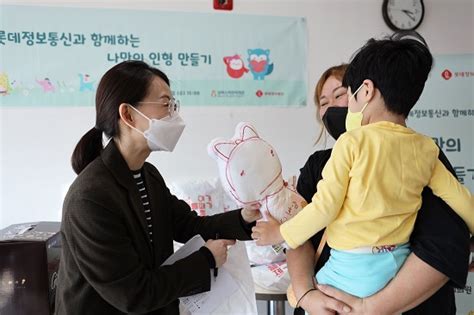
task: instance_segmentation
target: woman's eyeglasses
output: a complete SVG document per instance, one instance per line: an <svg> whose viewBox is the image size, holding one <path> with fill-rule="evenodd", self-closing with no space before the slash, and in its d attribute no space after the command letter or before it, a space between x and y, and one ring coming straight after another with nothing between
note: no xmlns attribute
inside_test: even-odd
<svg viewBox="0 0 474 315"><path fill-rule="evenodd" d="M170 117L172 117L179 113L180 109L180 101L173 98L166 102L161 102L147 101L143 101L136 103L139 104L155 104L166 105L168 106L168 110Z"/></svg>

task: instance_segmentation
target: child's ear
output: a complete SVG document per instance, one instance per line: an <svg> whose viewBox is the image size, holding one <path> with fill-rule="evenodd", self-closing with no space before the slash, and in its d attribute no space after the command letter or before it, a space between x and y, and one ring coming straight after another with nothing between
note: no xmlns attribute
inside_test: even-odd
<svg viewBox="0 0 474 315"><path fill-rule="evenodd" d="M374 98L376 93L376 89L374 84L372 80L368 79L367 79L363 81L363 83L365 86L364 92L362 97L364 98L363 101L366 102L370 102Z"/></svg>

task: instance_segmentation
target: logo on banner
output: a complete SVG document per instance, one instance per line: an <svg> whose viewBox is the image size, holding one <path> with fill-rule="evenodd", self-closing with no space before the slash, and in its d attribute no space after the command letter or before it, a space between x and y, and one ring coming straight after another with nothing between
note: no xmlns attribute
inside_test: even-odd
<svg viewBox="0 0 474 315"><path fill-rule="evenodd" d="M457 78L465 78L474 77L474 72L472 71L457 71L454 73L454 77ZM441 73L441 75L445 80L449 80L453 77L453 73L450 70L446 69Z"/></svg>
<svg viewBox="0 0 474 315"><path fill-rule="evenodd" d="M441 73L441 75L445 80L449 80L452 76L452 72L450 70L446 69Z"/></svg>
<svg viewBox="0 0 474 315"><path fill-rule="evenodd" d="M226 66L227 73L231 78L236 79L243 77L246 73L250 72L253 76L254 80L264 80L266 76L270 75L273 71L274 65L270 61L270 49L265 49L266 50L259 48L255 49L248 49L248 69L245 65L240 55L236 54L232 56L225 56L223 60Z"/></svg>
<svg viewBox="0 0 474 315"><path fill-rule="evenodd" d="M256 91L255 95L260 98L261 97L265 96L265 97L269 96L274 97L282 97L286 94L284 92L280 91L263 91L259 89L259 90Z"/></svg>
<svg viewBox="0 0 474 315"><path fill-rule="evenodd" d="M245 91L243 90L212 90L211 93L211 97L215 97L220 98L224 97L229 98L240 98L245 96Z"/></svg>

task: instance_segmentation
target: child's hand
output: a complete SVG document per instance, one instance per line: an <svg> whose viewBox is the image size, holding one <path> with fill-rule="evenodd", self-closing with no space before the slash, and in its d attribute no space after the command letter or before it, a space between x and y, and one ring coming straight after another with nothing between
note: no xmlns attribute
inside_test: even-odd
<svg viewBox="0 0 474 315"><path fill-rule="evenodd" d="M268 221L261 221L257 222L256 226L252 228L252 233L251 237L256 241L257 245L274 245L282 243L284 240L280 233L280 223L275 219L268 213L267 214Z"/></svg>

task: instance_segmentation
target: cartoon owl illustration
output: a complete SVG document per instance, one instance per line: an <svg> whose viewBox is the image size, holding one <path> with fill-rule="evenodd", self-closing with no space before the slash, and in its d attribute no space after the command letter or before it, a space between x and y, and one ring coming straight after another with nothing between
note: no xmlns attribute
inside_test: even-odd
<svg viewBox="0 0 474 315"><path fill-rule="evenodd" d="M249 57L248 59L250 71L251 71L254 77L254 80L264 80L265 76L271 74L273 70L273 63L270 63L270 56L269 58L270 50L267 49L265 50L258 48L256 49L248 49L248 53Z"/></svg>

